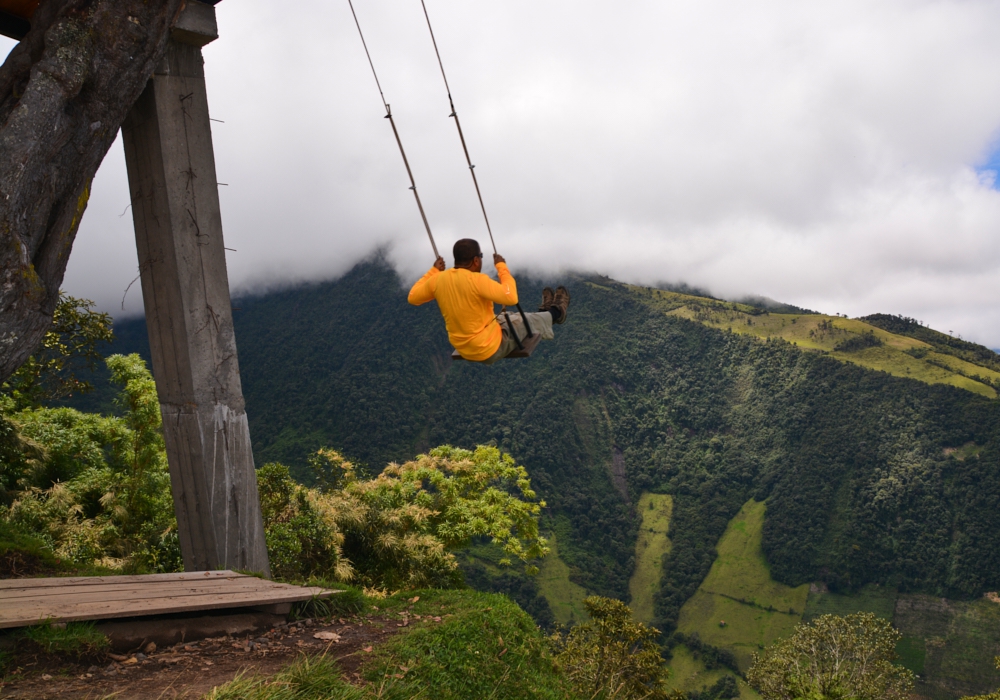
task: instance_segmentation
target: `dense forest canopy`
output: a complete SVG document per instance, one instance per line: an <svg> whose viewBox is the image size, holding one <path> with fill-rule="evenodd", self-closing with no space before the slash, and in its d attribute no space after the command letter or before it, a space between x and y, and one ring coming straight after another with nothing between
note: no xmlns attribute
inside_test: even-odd
<svg viewBox="0 0 1000 700"><path fill-rule="evenodd" d="M821 580L835 590L851 590L871 582L953 597L972 597L1000 587L1000 427L997 401L945 384L928 384L841 362L825 352L807 352L778 338L762 339L665 312L654 290L639 290L600 277L564 280L574 296L570 319L527 360L508 360L492 367L452 362L443 325L435 306L409 307L400 278L379 258L361 264L339 280L241 299L235 317L243 382L257 463L281 460L307 480L306 456L319 447L333 447L372 471L441 443L470 448L490 440L527 467L540 497L548 503L542 526L555 535L575 580L591 592L626 599L633 564L638 496L647 491L673 494L672 549L664 562L656 625L669 633L684 601L693 593L715 559L714 544L748 498L768 499L763 545L775 578L792 585ZM141 322L119 323L115 352L145 351L145 331ZM524 301L540 296L541 280L518 279ZM925 333L928 343L974 355L973 350ZM869 325L911 337L917 330L893 326L879 317ZM87 397L90 408L100 408L102 396Z"/></svg>

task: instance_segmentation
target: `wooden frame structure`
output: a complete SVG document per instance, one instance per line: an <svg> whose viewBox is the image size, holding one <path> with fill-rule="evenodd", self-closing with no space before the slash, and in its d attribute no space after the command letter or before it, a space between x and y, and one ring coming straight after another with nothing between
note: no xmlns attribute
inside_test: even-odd
<svg viewBox="0 0 1000 700"><path fill-rule="evenodd" d="M122 126L151 357L160 405L184 568L188 571L234 569L270 574L237 356L201 47L218 37L214 5L220 0L186 0L172 27L165 54ZM27 34L39 0L0 0L0 33L19 40Z"/></svg>

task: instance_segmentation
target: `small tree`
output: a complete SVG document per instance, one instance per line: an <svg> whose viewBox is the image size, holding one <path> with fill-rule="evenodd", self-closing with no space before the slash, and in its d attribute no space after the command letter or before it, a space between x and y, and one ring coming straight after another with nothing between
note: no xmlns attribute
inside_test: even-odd
<svg viewBox="0 0 1000 700"><path fill-rule="evenodd" d="M95 311L93 301L73 297L61 292L51 325L40 346L2 386L3 392L13 398L15 409L38 407L47 402L65 398L75 393L85 393L94 389L90 383L77 377L79 370L95 371L103 359L100 350L101 346L113 340L112 319L108 314Z"/></svg>
<svg viewBox="0 0 1000 700"><path fill-rule="evenodd" d="M668 696L664 686L669 673L664 665L656 640L660 631L634 621L629 607L617 600L595 596L584 599L584 605L590 616L590 621L574 627L565 638L558 633L551 639L558 650L557 661L580 697L606 700L665 700Z"/></svg>
<svg viewBox="0 0 1000 700"><path fill-rule="evenodd" d="M913 686L913 673L895 663L895 647L901 635L889 622L869 613L857 613L844 617L826 614L809 623L798 625L791 637L776 642L761 655L755 654L753 664L747 675L748 682L767 700L906 700Z"/></svg>

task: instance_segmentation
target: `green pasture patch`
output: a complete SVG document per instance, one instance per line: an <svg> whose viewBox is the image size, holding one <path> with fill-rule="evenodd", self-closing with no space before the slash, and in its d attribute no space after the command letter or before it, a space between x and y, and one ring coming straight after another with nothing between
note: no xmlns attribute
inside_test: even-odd
<svg viewBox="0 0 1000 700"><path fill-rule="evenodd" d="M898 663L917 674L921 676L924 672L926 654L926 644L924 639L917 637L907 636L903 636L896 645L896 652L899 658Z"/></svg>
<svg viewBox="0 0 1000 700"><path fill-rule="evenodd" d="M807 584L794 588L773 581L761 548L761 535L766 509L765 503L749 500L732 520L716 547L718 555L710 571L693 597L681 608L677 629L686 634L697 633L702 640L710 645L730 650L735 654L742 670L748 668L752 655L778 639L789 635L802 618L806 605L809 588Z"/></svg>
<svg viewBox="0 0 1000 700"><path fill-rule="evenodd" d="M553 534L549 540L550 552L538 563L539 571L537 578L539 590L546 599L557 621L564 625L574 625L589 618L582 602L588 595L585 589L570 580L570 567L559 557L556 538Z"/></svg>
<svg viewBox="0 0 1000 700"><path fill-rule="evenodd" d="M810 587L803 620L808 621L825 614L844 616L860 612L870 612L889 621L893 621L897 594L896 589L874 585L866 586L858 591L849 595L831 593L821 586L814 585Z"/></svg>
<svg viewBox="0 0 1000 700"><path fill-rule="evenodd" d="M740 669L744 671L750 667L753 653L759 652L778 639L789 636L801 619L801 615L767 610L699 590L682 608L677 629L686 634L697 633L703 641L713 646L729 650L736 656Z"/></svg>
<svg viewBox="0 0 1000 700"><path fill-rule="evenodd" d="M635 619L650 625L654 618L654 596L659 590L662 573L663 559L670 551L671 543L668 535L673 506L672 496L665 494L643 493L637 503L637 512L642 518L636 542L635 568L629 584L631 600L630 605Z"/></svg>
<svg viewBox="0 0 1000 700"><path fill-rule="evenodd" d="M726 668L720 667L712 669L706 669L705 665L683 644L679 644L672 649L672 657L668 663L670 675L667 681L668 690L675 690L687 693L694 692L700 692L712 686L722 678L726 676L736 676L733 672ZM741 679L737 677L741 700L757 700L760 696Z"/></svg>
<svg viewBox="0 0 1000 700"><path fill-rule="evenodd" d="M929 384L949 384L991 398L996 398L997 394L992 387L962 374L941 363L937 363L933 358L943 358L973 367L978 367L959 359L935 353L927 353L923 358L917 358L905 352L900 352L888 346L867 349L854 353L833 352L829 355L841 361L858 365L870 369L886 372L895 376L910 378ZM982 367L982 374L993 372Z"/></svg>
<svg viewBox="0 0 1000 700"><path fill-rule="evenodd" d="M928 352L925 356L926 360L931 363L944 366L957 373L980 382L995 384L1000 381L1000 372L971 362L953 355L936 352Z"/></svg>
<svg viewBox="0 0 1000 700"><path fill-rule="evenodd" d="M899 596L894 623L908 643L898 649L906 664L920 662L919 653L921 641L923 645L923 669L916 688L918 694L933 698L955 698L961 695L977 695L994 691L1000 684L1000 672L995 668L994 657L1000 655L1000 605L986 598L972 601L958 601L917 594L904 594Z"/></svg>
<svg viewBox="0 0 1000 700"><path fill-rule="evenodd" d="M921 340L887 331L860 320L820 314L791 314L762 312L744 305L681 294L663 293L647 298L647 302L673 316L684 318L712 327L763 339L780 338L807 350L819 350L840 361L902 377L910 378L930 384L944 383L991 398L997 398L997 392L991 385L1000 382L1000 372L954 356L933 351L933 346ZM871 334L881 342L880 346L852 352L835 351L839 344L865 334Z"/></svg>
<svg viewBox="0 0 1000 700"><path fill-rule="evenodd" d="M953 457L959 461L963 461L973 457L977 457L984 447L973 442L969 442L957 448L944 448L944 455Z"/></svg>
<svg viewBox="0 0 1000 700"><path fill-rule="evenodd" d="M717 547L717 558L701 587L703 591L736 599L755 606L801 616L804 611L809 585L792 588L771 580L770 570L761 548L762 530L766 509L765 503L749 500L730 522Z"/></svg>

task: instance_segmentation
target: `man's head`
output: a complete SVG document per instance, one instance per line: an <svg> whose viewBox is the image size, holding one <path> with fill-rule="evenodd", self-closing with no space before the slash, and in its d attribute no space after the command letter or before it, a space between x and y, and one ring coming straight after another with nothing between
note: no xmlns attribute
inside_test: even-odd
<svg viewBox="0 0 1000 700"><path fill-rule="evenodd" d="M464 268L474 272L480 272L482 268L482 259L483 255L480 247L477 241L473 239L461 239L454 244L453 251L454 259L456 268Z"/></svg>

